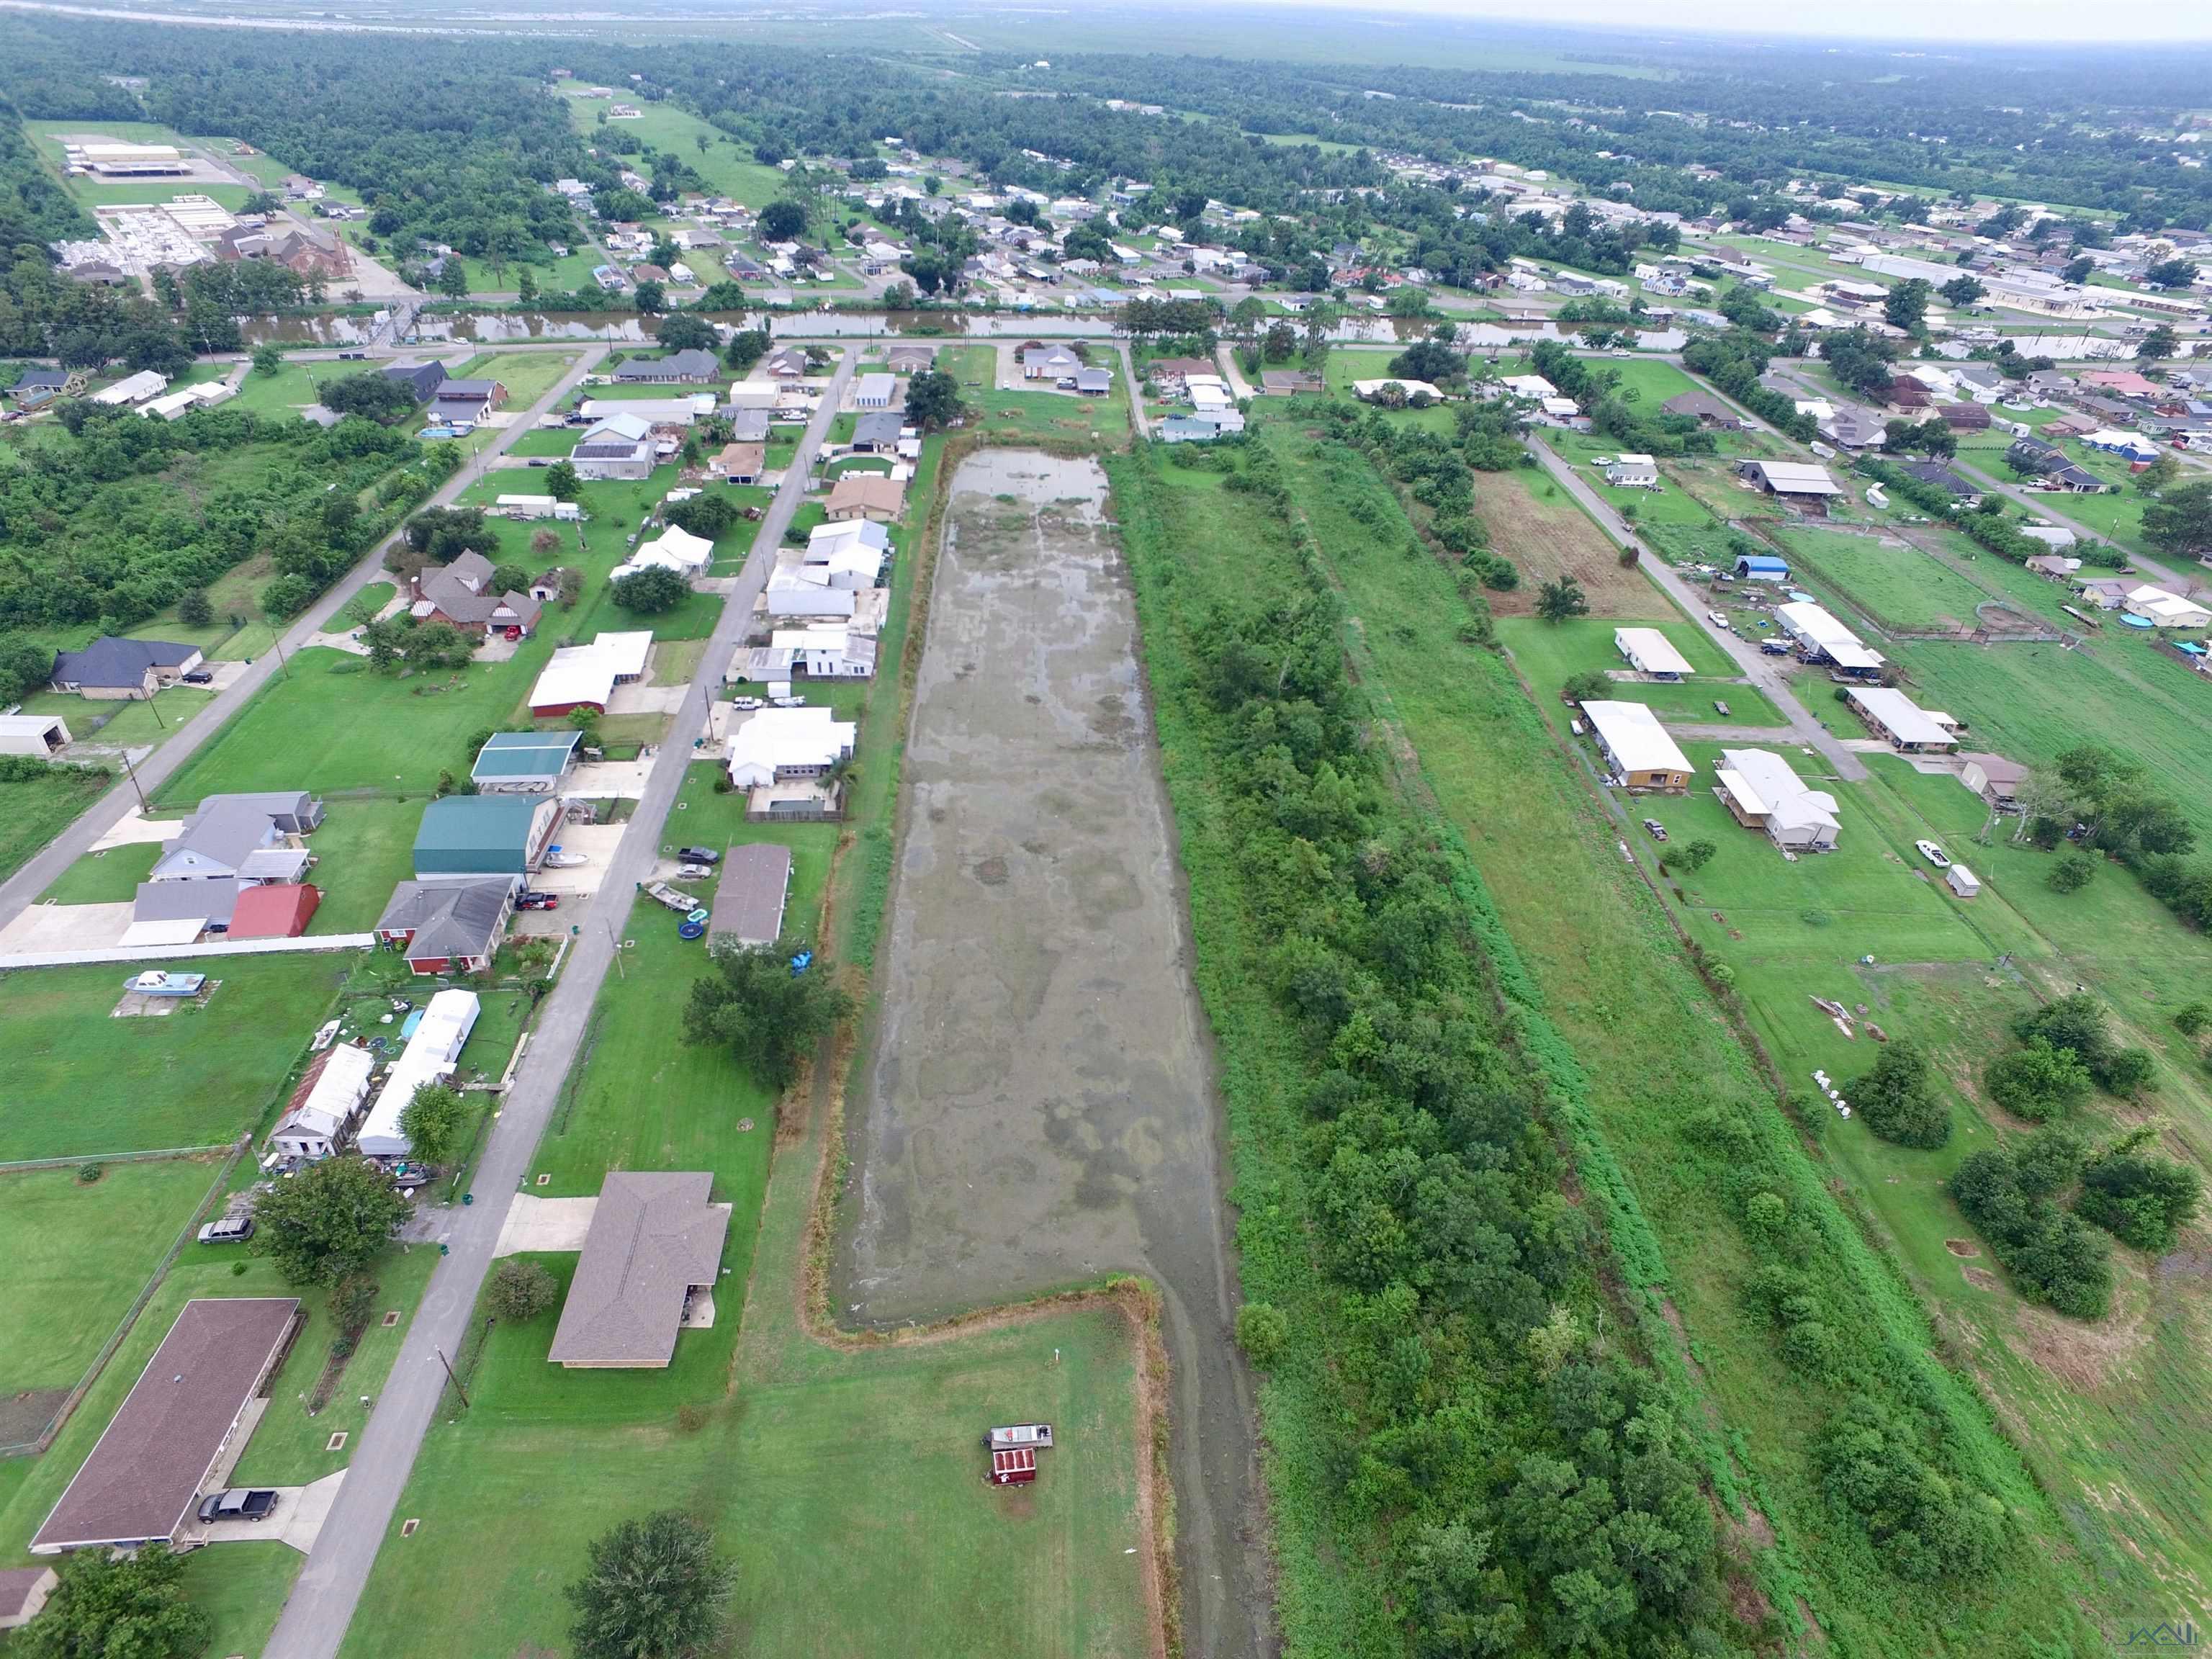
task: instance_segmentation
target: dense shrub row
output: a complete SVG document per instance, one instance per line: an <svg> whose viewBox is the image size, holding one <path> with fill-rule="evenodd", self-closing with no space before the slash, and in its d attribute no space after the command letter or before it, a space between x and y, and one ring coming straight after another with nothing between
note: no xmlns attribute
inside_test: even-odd
<svg viewBox="0 0 2212 1659"><path fill-rule="evenodd" d="M1256 1356L1298 1376L1325 1405L1296 1431L1270 1430L1278 1455L1310 1460L1286 1486L1335 1490L1346 1558L1383 1557L1411 1652L1436 1656L1532 1650L1674 1653L1710 1649L1729 1624L1716 1590L1713 1522L1668 1392L1638 1359L1596 1339L1593 1281L1601 1249L1559 1186L1565 1173L1532 1081L1496 1029L1484 959L1457 894L1462 855L1394 787L1345 665L1341 615L1304 534L1275 514L1248 526L1252 554L1222 569L1189 555L1149 458L1115 464L1117 503L1138 577L1162 727L1188 738L1170 746L1203 957L1237 948L1206 922L1223 905L1242 915L1270 1031L1219 1008L1222 962L1202 972L1232 1078L1270 1046L1295 1056L1278 1160L1262 1172L1240 1163L1240 1185L1269 1189L1243 1231L1247 1282L1283 1308L1240 1321ZM1273 455L1254 447L1240 471L1244 491L1282 500ZM1258 1218L1261 1210L1306 1218L1294 1231ZM1203 809L1188 799L1194 771L1206 779Z"/></svg>

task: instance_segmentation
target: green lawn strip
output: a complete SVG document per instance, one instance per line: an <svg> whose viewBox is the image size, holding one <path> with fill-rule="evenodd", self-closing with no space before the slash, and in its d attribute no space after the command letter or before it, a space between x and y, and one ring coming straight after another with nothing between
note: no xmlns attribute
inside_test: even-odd
<svg viewBox="0 0 2212 1659"><path fill-rule="evenodd" d="M134 899L138 884L146 880L162 848L159 842L145 842L88 853L74 862L39 898L41 903L78 904L128 902Z"/></svg>
<svg viewBox="0 0 2212 1659"><path fill-rule="evenodd" d="M1784 1542L1768 1582L1803 1597L1831 1639L1862 1651L1905 1651L1974 1632L2068 1629L2064 1602L2081 1588L2072 1561L2032 1542L2014 1553L2002 1582L1916 1589L1881 1568L1860 1534L1820 1498L1808 1455L1838 1396L1784 1367L1771 1325L1744 1301L1741 1286L1758 1260L1733 1218L1728 1192L1747 1176L1777 1192L1816 1235L1823 1294L1852 1349L1861 1389L1916 1401L1941 1422L1955 1464L2013 1508L2032 1540L2056 1540L2061 1526L1966 1380L1930 1358L1934 1335L1891 1261L1870 1249L1684 959L1655 898L1613 848L1626 832L1569 769L1531 706L1491 655L1461 641L1449 573L1421 562L1365 556L1371 542L1335 501L1302 489L1355 617L1395 617L1403 626L1361 629L1362 682L1387 699L1448 815L1466 836L1528 974L1531 1007L1555 1024L1582 1063L1583 1153L1620 1170L1662 1254L1662 1279L1747 1488ZM1710 1106L1729 1114L1747 1138L1725 1166L1682 1138L1683 1121ZM1268 430L1299 480L1310 442Z"/></svg>
<svg viewBox="0 0 2212 1659"><path fill-rule="evenodd" d="M0 1158L87 1158L112 1152L221 1144L261 1123L276 1091L301 1054L352 964L353 957L313 955L178 961L166 965L222 981L204 1007L187 1005L165 1017L111 1018L130 971L123 963L14 970L4 977L9 1013L0 1053L9 1082L0 1092Z"/></svg>
<svg viewBox="0 0 2212 1659"><path fill-rule="evenodd" d="M12 874L61 833L112 786L114 778L56 771L47 775L21 781L0 781L0 879Z"/></svg>
<svg viewBox="0 0 2212 1659"><path fill-rule="evenodd" d="M74 1168L0 1173L0 1258L9 1264L9 1299L0 1318L0 1396L22 1390L66 1389L75 1385L208 1193L221 1167L220 1157L107 1164L97 1182L82 1183Z"/></svg>
<svg viewBox="0 0 2212 1659"><path fill-rule="evenodd" d="M232 1485L280 1487L305 1485L347 1467L368 1417L361 1400L379 1398L418 1303L440 1257L434 1245L422 1243L389 1249L368 1271L380 1289L374 1314L337 1377L322 1409L311 1417L307 1408L329 1361L335 1330L324 1295L307 1297L307 1319L295 1341L292 1358L233 1474ZM326 1449L333 1435L343 1432L348 1440L337 1451ZM401 1316L393 1326L383 1322L391 1311Z"/></svg>
<svg viewBox="0 0 2212 1659"><path fill-rule="evenodd" d="M570 455L587 427L563 425L558 428L533 428L520 434L508 445L506 453L524 458L560 458ZM507 487L500 493L546 494L542 480L529 482L512 478L514 469L500 469L496 474Z"/></svg>
<svg viewBox="0 0 2212 1659"><path fill-rule="evenodd" d="M286 1543L274 1540L226 1542L192 1553L186 1557L183 1582L186 1599L209 1613L214 1624L206 1651L210 1656L257 1655L267 1643L306 1558Z"/></svg>
<svg viewBox="0 0 2212 1659"><path fill-rule="evenodd" d="M312 367L301 362L286 362L273 375L250 369L239 386L234 405L270 417L298 414L303 407L320 401L317 380L336 380L335 366L318 362Z"/></svg>

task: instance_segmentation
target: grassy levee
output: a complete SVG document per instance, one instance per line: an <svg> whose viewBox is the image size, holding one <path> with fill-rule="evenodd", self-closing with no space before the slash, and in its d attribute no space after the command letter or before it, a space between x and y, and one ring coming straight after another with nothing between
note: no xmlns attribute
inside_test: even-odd
<svg viewBox="0 0 2212 1659"><path fill-rule="evenodd" d="M1499 657L1487 649L1450 573L1389 532L1385 486L1354 452L1274 425L1264 428L1351 611L1353 666L1474 861L1463 892L1529 1058L1545 1071L1587 1188L1599 1193L1623 1273L1682 1330L1690 1369L1747 1495L1778 1540L1761 1561L1765 1585L1797 1599L1835 1652L1906 1655L2034 1639L2087 1652L2095 1640L2075 1610L2091 1583L2069 1533L1967 1378L1952 1367L1903 1275L1829 1183L1752 1054L1693 969L1657 899L1613 844L1622 831ZM2010 1516L2002 1570L1915 1583L1892 1572L1850 1515L1823 1497L1814 1452L1838 1408L1855 1395L1873 1399L1916 1425L1920 1452L1961 1487L1996 1496ZM1827 1382L1784 1364L1774 1322L1746 1295L1747 1280L1773 1254L1753 1244L1739 1217L1760 1190L1784 1200L1798 1259L1812 1266L1839 1355ZM2106 1554L2105 1602L2150 1586L2137 1567Z"/></svg>
<svg viewBox="0 0 2212 1659"><path fill-rule="evenodd" d="M1393 860L1417 847L1454 918L1438 952L1456 1054L1481 1070L1492 1109L1516 1114L1519 1137L1543 1152L1514 1171L1523 1205L1539 1185L1557 1184L1602 1217L1613 1248L1589 1238L1547 1299L1596 1334L1568 1363L1549 1367L1505 1305L1511 1292L1429 1322L1450 1296L1431 1281L1418 1304L1398 1302L1395 1357L1442 1329L1417 1412L1407 1413L1365 1352L1380 1297L1363 1292L1334 1237L1348 1225L1338 1172L1371 1122L1328 1095L1355 1072L1381 1089L1360 1012L1318 1037L1284 934L1296 928L1354 940L1358 924L1312 911L1286 923L1284 886L1330 854L1305 843L1272 869L1249 845L1260 810L1231 778L1248 760L1250 710L1224 712L1212 647L1255 616L1329 612L1320 565L1304 562L1289 512L1225 490L1218 473L1165 465L1158 451L1109 460L1138 600L1148 681L1190 896L1199 987L1213 1035L1228 1121L1244 1295L1280 1310L1288 1326L1261 1394L1283 1637L1289 1655L1396 1653L1437 1639L1453 1598L1425 1564L1443 1528L1495 1528L1491 1579L1478 1592L1486 1612L1526 1610L1525 1638L1562 1631L1564 1593L1529 1522L1528 1473L1596 1456L1620 1424L1585 1434L1562 1393L1601 1374L1627 1380L1642 1411L1664 1417L1674 1473L1695 1514L1698 1559L1685 1567L1680 1600L1655 1597L1638 1610L1622 1650L1660 1650L1678 1636L1731 1651L1783 1635L1770 1588L1790 1582L1740 1547L1743 1529L1714 1519L1713 1507L1741 1511L1729 1462L1652 1299L1624 1321L1619 1285L1656 1283L1664 1269L1627 1180L1588 1131L1571 1123L1582 1083L1567 1048L1540 1027L1538 1002L1460 842L1401 748L1373 724L1372 681L1345 686L1348 716L1368 732L1361 752L1397 755L1401 763L1353 762L1347 791L1372 784L1361 864L1382 888ZM1499 1143L1466 1131L1443 1082L1426 1131L1407 1137L1427 1154L1501 1155ZM1376 900L1344 896L1328 908L1356 913ZM1524 1238L1529 1272L1541 1272L1542 1245ZM1480 1472L1455 1462L1463 1428ZM1562 1139L1581 1148L1573 1172L1558 1155ZM1422 1465L1401 1486L1392 1479L1410 1455ZM1382 935L1403 923L1384 902Z"/></svg>

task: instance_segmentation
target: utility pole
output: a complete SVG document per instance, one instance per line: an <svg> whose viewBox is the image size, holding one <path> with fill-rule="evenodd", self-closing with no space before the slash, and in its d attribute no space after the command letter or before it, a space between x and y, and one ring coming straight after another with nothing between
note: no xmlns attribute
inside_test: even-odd
<svg viewBox="0 0 2212 1659"><path fill-rule="evenodd" d="M143 815L149 813L150 810L137 778L126 746L122 751L122 757L127 777L137 797Z"/></svg>
<svg viewBox="0 0 2212 1659"><path fill-rule="evenodd" d="M623 966L621 945L616 936L610 920L605 924L608 931L614 963L617 969L618 979L626 981L626 970Z"/></svg>
<svg viewBox="0 0 2212 1659"><path fill-rule="evenodd" d="M441 1348L433 1347L465 1410L469 1408L470 1402L464 1389Z"/></svg>

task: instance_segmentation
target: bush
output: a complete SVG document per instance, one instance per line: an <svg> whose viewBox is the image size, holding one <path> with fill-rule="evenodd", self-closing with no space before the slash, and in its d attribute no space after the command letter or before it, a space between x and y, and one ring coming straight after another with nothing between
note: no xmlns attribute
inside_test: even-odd
<svg viewBox="0 0 2212 1659"><path fill-rule="evenodd" d="M505 1322L519 1323L535 1318L552 1307L558 1291L555 1279L546 1269L536 1262L511 1257L496 1270L486 1295L487 1306L495 1316Z"/></svg>
<svg viewBox="0 0 2212 1659"><path fill-rule="evenodd" d="M2148 1084L2154 1072L2154 1061L2145 1049L2118 1048L2106 1028L2104 1010L2093 996L2078 992L2020 1016L2013 1022L2014 1034L2028 1042L2039 1039L2075 1055L2100 1088L2118 1096L2130 1095Z"/></svg>
<svg viewBox="0 0 2212 1659"><path fill-rule="evenodd" d="M179 596L177 605L179 619L187 628L204 628L212 624L214 618L212 604L204 588L192 588Z"/></svg>
<svg viewBox="0 0 2212 1659"><path fill-rule="evenodd" d="M2080 1220L2051 1200L2082 1166L2081 1142L2061 1129L2045 1128L2013 1149L1975 1152L1960 1165L1948 1183L1951 1194L2025 1295L2075 1318L2100 1318L2110 1303L2111 1272L2106 1248Z"/></svg>
<svg viewBox="0 0 2212 1659"><path fill-rule="evenodd" d="M1991 1062L1984 1070L1984 1085L1992 1098L2013 1115L2039 1123L2078 1108L2087 1100L2093 1084L2087 1069L2070 1050L2057 1048L2040 1038Z"/></svg>
<svg viewBox="0 0 2212 1659"><path fill-rule="evenodd" d="M2096 872L2096 861L2085 854L2074 852L2056 863L2046 877L2046 883L2053 890L2063 894L2076 892L2089 884Z"/></svg>
<svg viewBox="0 0 2212 1659"><path fill-rule="evenodd" d="M2005 1507L1996 1497L1945 1478L1933 1465L1905 1422L1862 1395L1846 1403L1815 1448L1814 1459L1826 1497L1862 1524L1886 1565L1905 1579L1925 1582L1984 1571L1992 1565L2008 1539Z"/></svg>
<svg viewBox="0 0 2212 1659"><path fill-rule="evenodd" d="M1603 700L1609 696L1612 683L1601 671L1588 671L1575 675L1567 680L1562 689L1564 696L1575 702L1593 700Z"/></svg>
<svg viewBox="0 0 2212 1659"><path fill-rule="evenodd" d="M1928 1150L1944 1145L1952 1132L1948 1109L1936 1090L1924 1054L1911 1042L1892 1042L1882 1049L1872 1070L1852 1082L1844 1091L1850 1104L1875 1134L1895 1144Z"/></svg>
<svg viewBox="0 0 2212 1659"><path fill-rule="evenodd" d="M2200 1000L2191 1001L2176 1012L2172 1018L2173 1026L2185 1035L2192 1037L2201 1035L2212 1023L2212 1005Z"/></svg>
<svg viewBox="0 0 2212 1659"><path fill-rule="evenodd" d="M684 602L690 592L690 584L678 573L664 567L651 566L635 571L613 583L609 592L617 606L639 615L659 615L673 610Z"/></svg>
<svg viewBox="0 0 2212 1659"><path fill-rule="evenodd" d="M2153 1132L2147 1127L2132 1133L2116 1146L2084 1164L2081 1172L2081 1189L2075 1206L2076 1213L2138 1249L2159 1254L2171 1249L2179 1232L2193 1220L2201 1196L2201 1179L2194 1168L2169 1159L2145 1155L2140 1149L2150 1140Z"/></svg>
<svg viewBox="0 0 2212 1659"><path fill-rule="evenodd" d="M1272 1367L1289 1342L1289 1321L1281 1310L1268 1303L1245 1303L1238 1310L1236 1324L1236 1339L1253 1364L1265 1370Z"/></svg>
<svg viewBox="0 0 2212 1659"><path fill-rule="evenodd" d="M104 1166L97 1162L88 1162L77 1167L76 1178L80 1184L88 1185L95 1183L101 1179L104 1174Z"/></svg>

